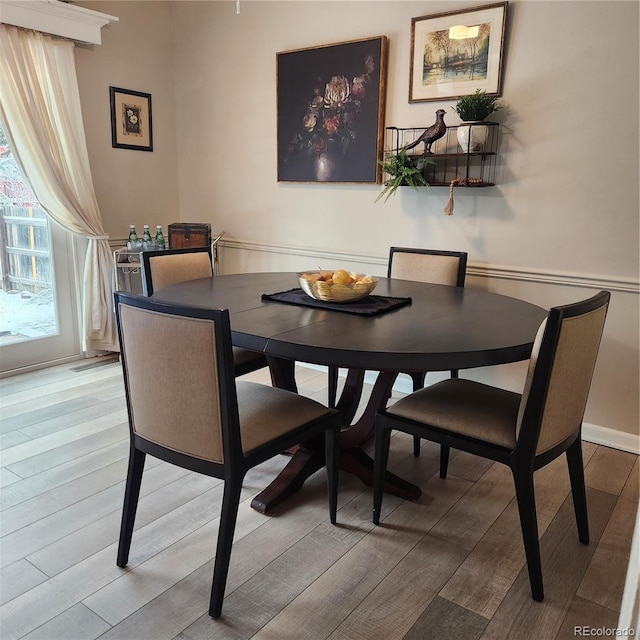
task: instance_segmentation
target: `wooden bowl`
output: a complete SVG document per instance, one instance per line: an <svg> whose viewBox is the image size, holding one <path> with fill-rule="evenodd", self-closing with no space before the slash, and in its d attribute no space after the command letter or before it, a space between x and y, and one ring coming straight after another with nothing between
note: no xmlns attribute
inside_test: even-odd
<svg viewBox="0 0 640 640"><path fill-rule="evenodd" d="M301 273L297 273L300 286L304 292L312 298L316 300L335 303L347 303L359 301L369 295L375 288L379 279L372 277L372 282L356 282L349 284L342 284L330 283L320 280L313 281L302 276L304 275L319 274L321 271L308 271ZM359 273L350 272L350 276L355 279L367 275Z"/></svg>

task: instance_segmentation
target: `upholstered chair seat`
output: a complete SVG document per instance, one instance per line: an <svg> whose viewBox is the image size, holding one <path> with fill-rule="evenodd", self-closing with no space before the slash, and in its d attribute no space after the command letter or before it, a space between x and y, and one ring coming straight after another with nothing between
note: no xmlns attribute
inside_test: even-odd
<svg viewBox="0 0 640 640"><path fill-rule="evenodd" d="M388 414L409 420L426 422L434 428L453 433L461 436L484 441L511 450L516 446L516 422L521 399L521 395L510 391L463 379L448 379L425 388L400 399L387 410Z"/></svg>
<svg viewBox="0 0 640 640"><path fill-rule="evenodd" d="M313 400L285 390L247 381L238 381L236 385L238 397L238 405L242 450L245 455L253 454L263 446L290 432L302 423L310 422L327 416L327 408Z"/></svg>

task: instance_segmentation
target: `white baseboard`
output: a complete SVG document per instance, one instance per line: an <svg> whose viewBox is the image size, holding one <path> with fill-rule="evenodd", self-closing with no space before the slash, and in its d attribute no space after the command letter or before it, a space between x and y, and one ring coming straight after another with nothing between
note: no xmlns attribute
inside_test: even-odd
<svg viewBox="0 0 640 640"><path fill-rule="evenodd" d="M640 437L634 434L624 432L598 425L587 423L583 423L582 438L586 441L635 454L640 456Z"/></svg>
<svg viewBox="0 0 640 640"><path fill-rule="evenodd" d="M17 375L64 364L73 362L84 359L86 355L80 353L40 363L37 363L1 372L0 373L0 379L12 377Z"/></svg>
<svg viewBox="0 0 640 640"><path fill-rule="evenodd" d="M636 455L640 455L640 437L634 434L624 432L607 427L583 422L582 438L586 441L593 443L628 452ZM406 377L399 377L393 387L395 391L407 394L412 392L412 386L410 378ZM367 371L365 375L365 382L372 385L375 381L377 374L371 371ZM307 363L300 362L299 365L309 368L322 371L326 371L326 367ZM343 372L341 369L341 376Z"/></svg>

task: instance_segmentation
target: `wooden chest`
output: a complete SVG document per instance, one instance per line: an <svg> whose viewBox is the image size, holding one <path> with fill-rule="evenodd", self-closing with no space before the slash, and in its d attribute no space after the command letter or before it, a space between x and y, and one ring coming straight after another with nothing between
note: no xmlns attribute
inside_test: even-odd
<svg viewBox="0 0 640 640"><path fill-rule="evenodd" d="M193 248L198 247L211 247L211 224L203 223L173 223L168 226L168 235L169 249Z"/></svg>

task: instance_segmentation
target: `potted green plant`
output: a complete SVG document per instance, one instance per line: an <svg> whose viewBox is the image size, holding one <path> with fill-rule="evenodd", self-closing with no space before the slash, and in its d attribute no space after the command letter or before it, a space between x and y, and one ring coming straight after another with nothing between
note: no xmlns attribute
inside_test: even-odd
<svg viewBox="0 0 640 640"><path fill-rule="evenodd" d="M385 160L379 162L382 168L383 172L390 176L388 180L384 183L384 187L376 199L375 202L384 197L385 203L392 194L393 195L400 186L408 186L414 189L423 186L429 186L423 174L424 169L427 164L433 164L433 161L421 156L415 156L409 155L404 147L399 150L397 154L388 156Z"/></svg>
<svg viewBox="0 0 640 640"><path fill-rule="evenodd" d="M467 153L480 151L487 137L488 129L486 125L478 124L482 122L492 113L502 108L498 103L500 97L493 95L487 95L484 90L476 89L475 93L469 95L461 96L453 109L465 124L458 127L457 132L458 141L463 151Z"/></svg>

